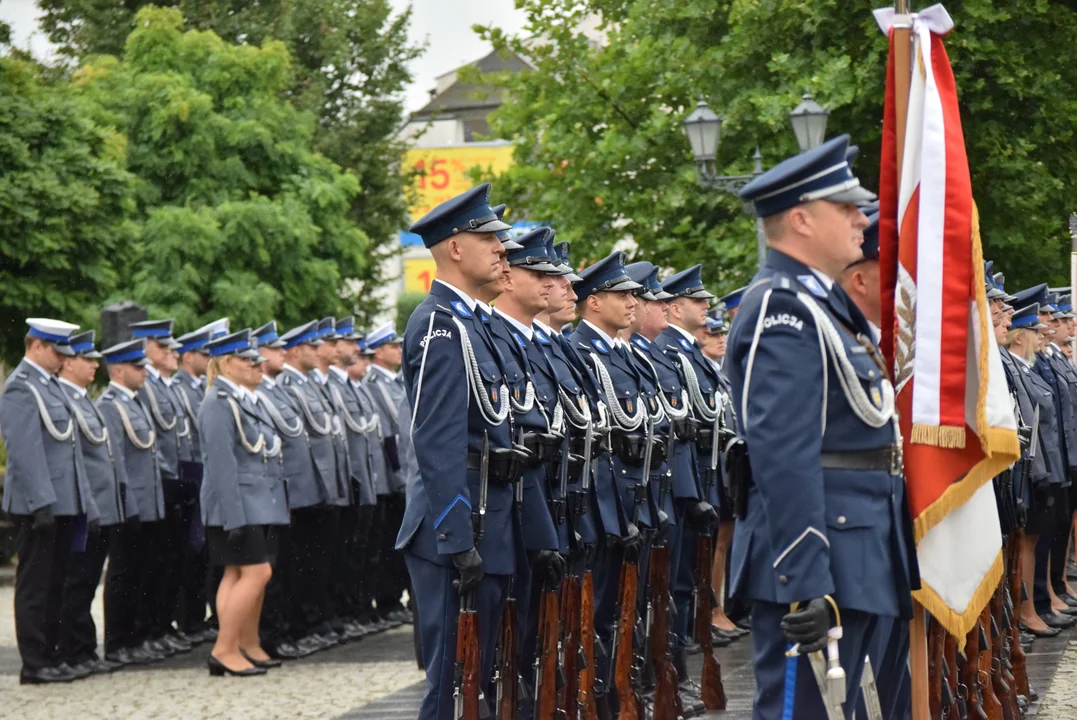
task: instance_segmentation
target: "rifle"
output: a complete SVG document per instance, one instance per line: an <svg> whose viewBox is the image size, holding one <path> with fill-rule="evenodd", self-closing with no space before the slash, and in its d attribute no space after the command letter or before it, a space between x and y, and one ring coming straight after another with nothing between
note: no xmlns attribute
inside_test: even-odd
<svg viewBox="0 0 1077 720"><path fill-rule="evenodd" d="M701 685L701 697L707 710L726 709L726 697L722 680L720 664L714 655L711 637L711 601L713 596L711 585L712 546L709 531L701 531L697 540L694 597L694 628L696 642L700 645L703 657Z"/></svg>
<svg viewBox="0 0 1077 720"><path fill-rule="evenodd" d="M945 631L937 620L931 617L928 634L928 694L930 717L937 718L941 716L943 682L941 662L944 656Z"/></svg>
<svg viewBox="0 0 1077 720"><path fill-rule="evenodd" d="M539 656L535 662L535 720L554 720L557 714L557 694L558 642L558 606L557 587L544 587L540 599L538 624L539 632Z"/></svg>
<svg viewBox="0 0 1077 720"><path fill-rule="evenodd" d="M943 629L943 640L942 644L944 683L952 693L951 702L949 706L944 701L943 708L949 707L948 717L959 717L963 719L967 716L961 709L964 702L962 698L961 685L959 681L957 647L957 639ZM966 697L968 692L966 687L965 691Z"/></svg>
<svg viewBox="0 0 1077 720"><path fill-rule="evenodd" d="M989 613L991 629L992 665L992 682L993 688L1003 707L1003 717L1007 720L1020 720L1020 714L1017 705L1014 690L1016 684L1012 675L1008 671L1005 664L1004 641L1000 626L995 613L1002 613L1001 583L990 603L991 614Z"/></svg>
<svg viewBox="0 0 1077 720"><path fill-rule="evenodd" d="M1021 644L1018 625L1012 619L1017 610L1016 603L1020 601L1022 585L1022 566L1020 545L1023 541L1023 530L1017 528L1010 539L1009 585L1006 589L1007 608L1009 613L1004 626L1010 637L1010 656L1018 694L1033 700L1027 672L1027 656Z"/></svg>
<svg viewBox="0 0 1077 720"><path fill-rule="evenodd" d="M581 581L578 568L572 568L579 562L578 535L570 551L570 571L566 576L562 586L560 610L561 641L562 655L560 664L564 674L564 683L558 694L558 707L566 720L577 720L579 708L577 702L579 672L581 615L580 608ZM569 538L576 534L572 531Z"/></svg>
<svg viewBox="0 0 1077 720"><path fill-rule="evenodd" d="M985 626L989 621L989 612L986 606L980 616L977 626L972 629L978 633L977 679L981 693L982 707L989 720L1004 720L1002 704L995 693L991 675L992 669L992 657L990 644Z"/></svg>
<svg viewBox="0 0 1077 720"><path fill-rule="evenodd" d="M670 553L668 545L664 542L652 548L650 556L650 569L651 607L654 614L649 633L650 655L655 670L656 682L653 706L653 720L673 720L685 714L678 692L678 676L672 661L670 646L669 608L670 590Z"/></svg>
<svg viewBox="0 0 1077 720"><path fill-rule="evenodd" d="M988 720L988 716L984 708L984 702L978 675L978 662L980 654L980 639L982 630L977 623L967 634L964 652L964 660L960 674L962 686L966 687L968 694L968 716L974 720Z"/></svg>
<svg viewBox="0 0 1077 720"><path fill-rule="evenodd" d="M580 591L579 636L580 647L578 687L576 704L579 710L580 720L598 720L598 713L594 693L596 679L594 651L595 640L594 613L595 609L593 575L588 566L588 552L585 548L581 562L583 568ZM594 438L590 419L585 430L584 449L584 462L580 477L581 499L578 505L578 511L581 516L587 513L590 495L593 442Z"/></svg>
<svg viewBox="0 0 1077 720"><path fill-rule="evenodd" d="M618 695L619 705L619 720L636 720L640 714L640 703L632 683L632 667L634 658L633 641L635 626L636 602L639 568L637 563L625 561L621 566L618 608L618 620L613 642L614 644L613 685Z"/></svg>
<svg viewBox="0 0 1077 720"><path fill-rule="evenodd" d="M496 717L500 720L513 720L517 714L518 686L517 652L518 620L515 592L515 575L510 580L500 627L494 681L497 689L496 708Z"/></svg>
<svg viewBox="0 0 1077 720"><path fill-rule="evenodd" d="M460 596L460 608L458 616L456 658L454 670L455 717L459 720L477 720L488 715L479 685L480 663L480 641L474 591ZM479 501L477 508L472 513L474 542L476 547L484 535L488 485L488 473L490 446L488 433L484 431L481 451Z"/></svg>

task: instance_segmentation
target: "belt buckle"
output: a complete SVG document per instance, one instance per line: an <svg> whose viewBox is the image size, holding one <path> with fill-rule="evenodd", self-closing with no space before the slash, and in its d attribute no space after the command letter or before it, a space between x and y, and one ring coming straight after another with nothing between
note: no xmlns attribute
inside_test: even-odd
<svg viewBox="0 0 1077 720"><path fill-rule="evenodd" d="M903 474L903 453L900 445L895 444L895 445L890 446L890 463L889 471L891 475L899 476Z"/></svg>

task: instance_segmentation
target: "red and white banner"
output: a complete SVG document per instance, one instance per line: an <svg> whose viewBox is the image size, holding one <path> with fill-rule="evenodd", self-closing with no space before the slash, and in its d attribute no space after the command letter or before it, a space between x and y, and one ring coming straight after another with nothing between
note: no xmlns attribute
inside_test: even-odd
<svg viewBox="0 0 1077 720"><path fill-rule="evenodd" d="M881 161L879 229L883 311L883 350L892 365L904 444L906 480L923 586L916 599L954 635L963 638L997 586L1002 574L1001 533L991 479L1017 459L1019 450L1014 416L986 304L982 250L961 123L955 80L942 39L954 26L944 8L938 4L912 16L912 70L902 157L898 163L896 73L910 70L895 68L893 9L875 11L881 28L891 36Z"/></svg>

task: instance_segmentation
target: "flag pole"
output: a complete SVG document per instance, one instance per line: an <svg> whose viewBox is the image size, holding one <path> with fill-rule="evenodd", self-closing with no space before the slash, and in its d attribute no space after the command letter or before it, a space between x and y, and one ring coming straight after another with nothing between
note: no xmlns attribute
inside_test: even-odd
<svg viewBox="0 0 1077 720"><path fill-rule="evenodd" d="M895 14L893 26L894 61L895 73L895 112L897 187L901 187L912 68L911 26L912 22L908 0L895 0ZM912 720L931 720L928 698L929 693L926 613L922 605L913 597L914 614L909 626L910 648L910 686L912 701Z"/></svg>

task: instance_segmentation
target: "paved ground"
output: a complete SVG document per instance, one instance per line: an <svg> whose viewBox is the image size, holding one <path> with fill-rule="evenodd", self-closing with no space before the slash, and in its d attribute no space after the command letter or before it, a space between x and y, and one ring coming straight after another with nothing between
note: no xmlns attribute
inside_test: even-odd
<svg viewBox="0 0 1077 720"><path fill-rule="evenodd" d="M148 720L193 720L247 717L274 720L296 718L345 718L349 720L413 720L423 688L423 678L412 657L410 628L400 628L307 658L254 679L210 678L205 668L206 646L160 664L89 679L69 685L43 687L18 685L19 662L12 620L13 589L0 579L0 716L30 720L58 718ZM1068 636L1038 641L1029 659L1031 680L1042 697L1029 716L1042 720L1069 720L1077 716L1077 630ZM748 642L743 641L717 651L729 701L728 709L715 717L749 718L753 686ZM94 609L100 619L100 597ZM691 663L698 673L698 655Z"/></svg>

